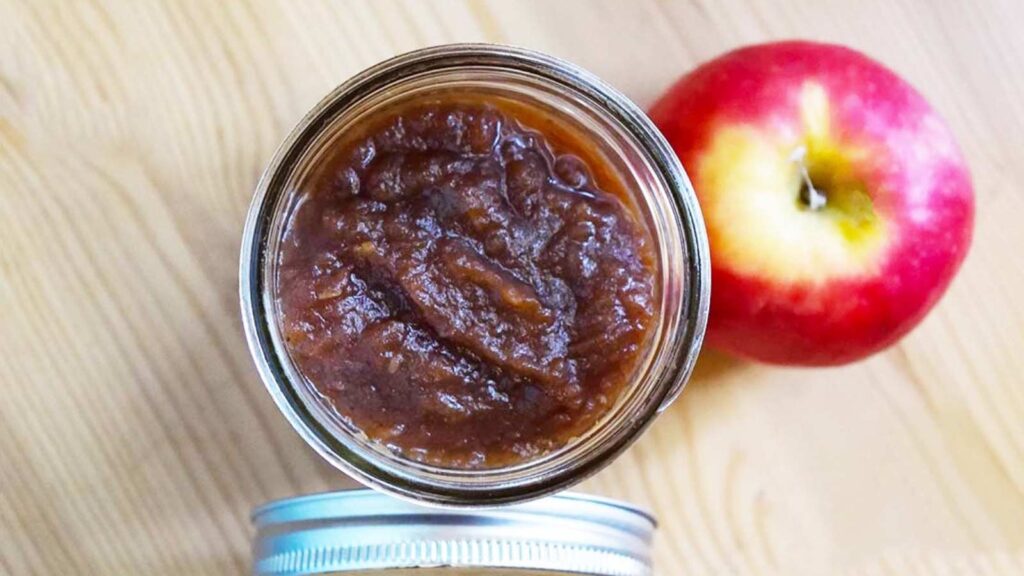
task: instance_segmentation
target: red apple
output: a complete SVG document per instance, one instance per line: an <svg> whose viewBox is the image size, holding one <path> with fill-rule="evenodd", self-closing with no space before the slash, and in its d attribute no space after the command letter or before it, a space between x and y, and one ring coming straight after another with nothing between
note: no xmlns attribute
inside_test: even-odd
<svg viewBox="0 0 1024 576"><path fill-rule="evenodd" d="M712 255L712 304L707 338L711 345L745 357L773 363L801 365L834 365L856 360L887 347L915 326L943 294L966 254L972 236L973 193L968 170L950 130L916 89L880 64L859 53L841 46L804 42L781 42L737 49L699 67L678 81L649 112L674 148L693 181L707 225Z"/></svg>

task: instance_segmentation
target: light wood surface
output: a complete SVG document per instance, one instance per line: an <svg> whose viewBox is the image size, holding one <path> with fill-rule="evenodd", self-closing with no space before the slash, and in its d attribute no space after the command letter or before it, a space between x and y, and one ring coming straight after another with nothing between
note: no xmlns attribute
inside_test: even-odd
<svg viewBox="0 0 1024 576"><path fill-rule="evenodd" d="M657 574L1024 574L1024 160L1024 5L1017 1L816 0L329 2L122 2L0 1L0 574L240 574L249 570L249 509L268 499L352 485L303 444L265 394L245 348L237 305L237 256L244 213L261 169L292 124L333 86L367 65L419 46L458 41L494 41L520 44L564 57L596 72L644 105L693 64L740 44L788 36L844 42L882 60L919 86L949 120L971 164L979 200L975 241L967 263L948 294L920 328L889 352L840 370L788 370L747 365L707 352L686 392L636 446L582 489L646 504L662 519L657 544Z"/></svg>

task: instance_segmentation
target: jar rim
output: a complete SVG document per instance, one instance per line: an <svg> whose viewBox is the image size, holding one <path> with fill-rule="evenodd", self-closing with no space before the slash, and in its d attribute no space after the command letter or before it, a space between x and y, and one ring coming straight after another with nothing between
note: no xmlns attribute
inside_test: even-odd
<svg viewBox="0 0 1024 576"><path fill-rule="evenodd" d="M696 197L681 165L666 141L642 111L626 97L595 76L567 62L534 51L492 44L453 44L418 50L391 58L354 76L327 95L298 123L278 149L259 182L246 220L240 263L240 299L244 327L250 351L268 391L297 432L326 460L368 485L402 497L428 503L456 506L482 506L518 502L544 496L576 483L600 469L635 440L647 425L679 395L692 371L706 326L710 288L710 266L707 238ZM528 481L499 486L455 486L416 476L403 469L388 469L346 446L310 409L296 388L276 347L265 297L268 291L265 274L271 225L294 168L306 153L310 143L331 126L333 121L365 97L421 73L466 69L480 66L526 73L595 102L647 156L675 210L685 267L677 333L671 336L676 343L660 380L664 380L637 421L628 423L609 444L575 468Z"/></svg>

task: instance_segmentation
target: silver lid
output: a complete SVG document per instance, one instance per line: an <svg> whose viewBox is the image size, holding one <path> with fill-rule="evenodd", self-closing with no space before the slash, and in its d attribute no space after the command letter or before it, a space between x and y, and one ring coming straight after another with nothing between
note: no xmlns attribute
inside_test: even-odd
<svg viewBox="0 0 1024 576"><path fill-rule="evenodd" d="M290 576L437 567L439 575L456 569L473 569L471 574L514 573L537 571L598 576L645 576L651 574L650 546L656 520L647 512L612 500L570 493L498 509L449 509L427 508L365 489L313 495L271 502L253 511L256 534L254 544L253 573L258 575Z"/></svg>

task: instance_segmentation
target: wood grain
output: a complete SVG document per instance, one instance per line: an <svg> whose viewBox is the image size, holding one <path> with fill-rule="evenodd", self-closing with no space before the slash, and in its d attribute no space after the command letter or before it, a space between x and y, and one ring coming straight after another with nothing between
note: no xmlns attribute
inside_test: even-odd
<svg viewBox="0 0 1024 576"><path fill-rule="evenodd" d="M979 201L975 243L965 268L935 312L900 345L863 363L836 370L786 370L747 365L707 352L684 396L629 453L582 488L648 505L662 518L657 545L658 574L1016 575L1024 573L1024 303L1024 198L1019 187L1024 178L1024 5L1014 0L976 2L743 0L625 1L126 2L4 0L0 2L0 525L0 574L239 574L248 571L249 509L268 499L352 485L312 453L288 427L263 390L245 350L236 301L236 261L244 212L261 169L291 126L329 89L366 65L419 46L456 41L501 41L532 47L575 61L604 77L644 105L694 64L740 44L790 36L844 42L883 60L917 85L949 119L972 165Z"/></svg>

